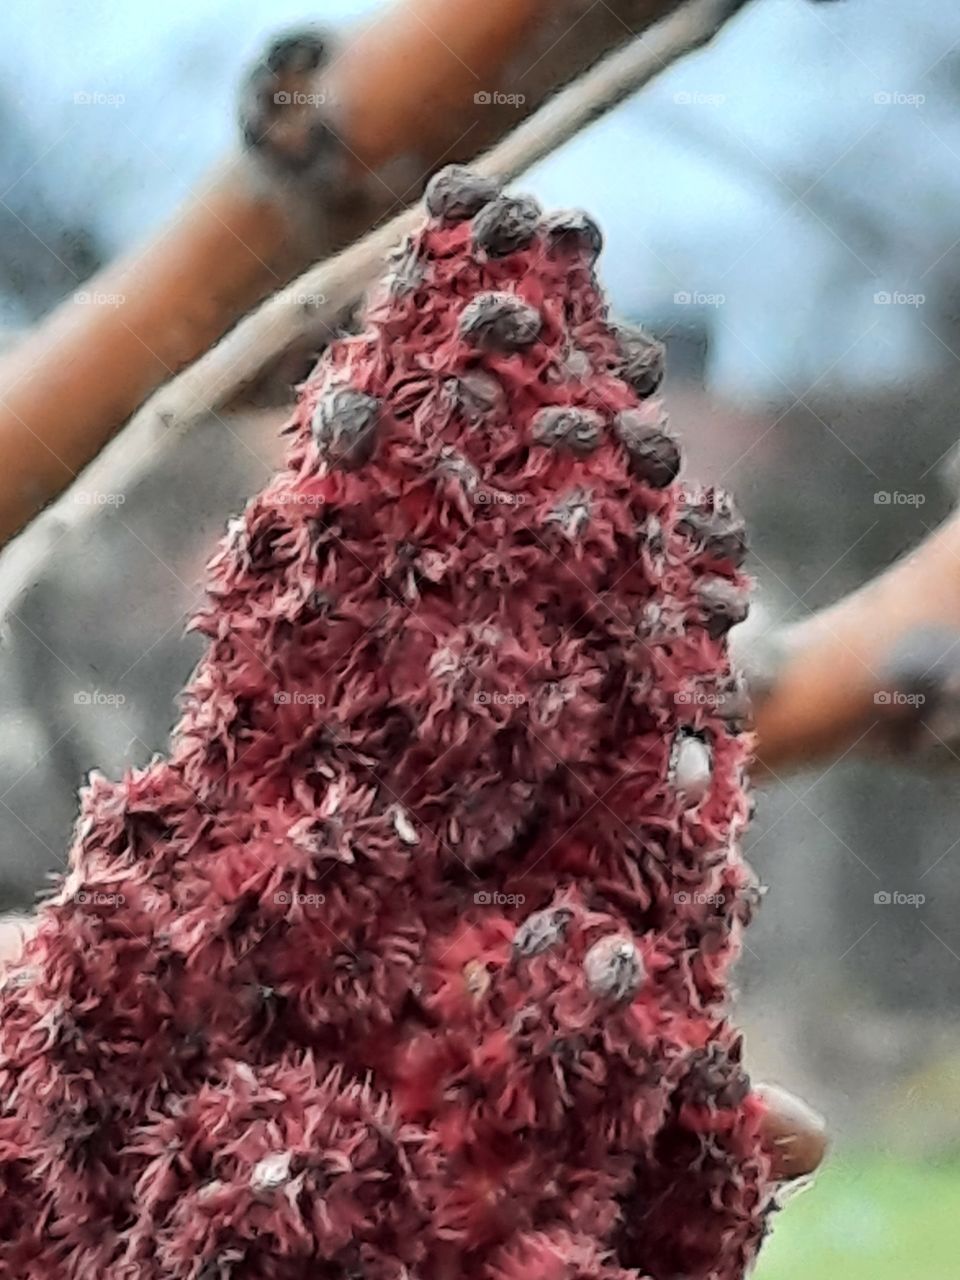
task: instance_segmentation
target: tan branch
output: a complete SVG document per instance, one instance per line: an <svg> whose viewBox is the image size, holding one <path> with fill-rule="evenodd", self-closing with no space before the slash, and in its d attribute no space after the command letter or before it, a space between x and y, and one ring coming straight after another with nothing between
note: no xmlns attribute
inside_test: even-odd
<svg viewBox="0 0 960 1280"><path fill-rule="evenodd" d="M767 690L757 693L756 720L759 773L779 774L793 767L835 758L853 746L896 750L926 738L929 745L949 731L938 729L939 698L960 667L960 515L954 515L911 553L855 593L785 631L783 662Z"/></svg>

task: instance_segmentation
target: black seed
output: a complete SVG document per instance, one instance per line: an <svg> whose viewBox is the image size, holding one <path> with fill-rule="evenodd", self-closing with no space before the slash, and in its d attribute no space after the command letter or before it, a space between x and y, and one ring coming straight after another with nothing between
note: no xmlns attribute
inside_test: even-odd
<svg viewBox="0 0 960 1280"><path fill-rule="evenodd" d="M576 209L559 211L550 215L546 220L544 226L544 234L549 248L558 248L564 251L586 251L592 265L599 256L603 247L603 234L597 223L585 212Z"/></svg>
<svg viewBox="0 0 960 1280"><path fill-rule="evenodd" d="M475 245L492 257L501 257L525 247L531 242L539 227L542 210L535 200L524 196L514 197L503 195L488 203L476 216L473 225L473 238Z"/></svg>
<svg viewBox="0 0 960 1280"><path fill-rule="evenodd" d="M744 621L749 614L749 599L747 590L728 579L717 576L706 580L698 586L697 593L703 612L703 623L711 638L720 638L734 626Z"/></svg>
<svg viewBox="0 0 960 1280"><path fill-rule="evenodd" d="M427 185L425 193L425 204L430 215L442 221L456 222L471 218L499 194L499 186L495 181L464 166L450 164L433 175Z"/></svg>
<svg viewBox="0 0 960 1280"><path fill-rule="evenodd" d="M585 456L597 448L601 438L603 420L599 414L592 410L570 406L550 406L539 410L532 419L532 437L539 443L550 446L564 446L580 456Z"/></svg>
<svg viewBox="0 0 960 1280"><path fill-rule="evenodd" d="M311 424L313 435L318 445L332 464L350 468L362 464L372 455L376 441L376 430L380 415L380 401L369 394L347 387L332 389L324 394L316 406Z"/></svg>
<svg viewBox="0 0 960 1280"><path fill-rule="evenodd" d="M661 343L640 329L632 326L619 326L617 334L622 355L622 363L619 370L620 375L641 398L651 395L659 386L663 379L665 362L665 348Z"/></svg>
<svg viewBox="0 0 960 1280"><path fill-rule="evenodd" d="M538 312L515 295L508 293L482 293L473 298L462 311L459 324L461 335L478 348L511 352L531 345L540 334L541 318Z"/></svg>
<svg viewBox="0 0 960 1280"><path fill-rule="evenodd" d="M679 519L677 526L678 530L693 541L700 549L715 559L729 562L735 567L742 565L747 553L746 531L744 523L726 494L713 494L689 505Z"/></svg>
<svg viewBox="0 0 960 1280"><path fill-rule="evenodd" d="M629 454L632 475L656 489L664 488L675 480L679 472L682 457L679 445L675 438L665 431L666 418L658 405L652 404L642 408L622 411L614 419L614 432Z"/></svg>

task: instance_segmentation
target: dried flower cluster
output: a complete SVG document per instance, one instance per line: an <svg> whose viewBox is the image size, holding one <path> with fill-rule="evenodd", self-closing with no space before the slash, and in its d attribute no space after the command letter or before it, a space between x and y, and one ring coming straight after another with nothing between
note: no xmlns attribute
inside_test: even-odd
<svg viewBox="0 0 960 1280"><path fill-rule="evenodd" d="M543 217L537 205L455 168L432 181L427 224L405 246L367 313L365 331L332 345L301 392L287 465L232 526L211 565L208 604L196 622L210 646L189 685L169 756L115 783L94 776L85 791L68 875L0 999L0 1276L44 1280L736 1280L754 1253L771 1200L770 1168L758 1135L764 1110L741 1067L739 1038L726 1020L727 972L758 892L735 846L746 817L742 694L728 663L725 633L746 611L743 528L722 495L681 488L677 446L654 394L662 375L662 349L642 334L611 325L593 271L601 234L582 213Z"/></svg>

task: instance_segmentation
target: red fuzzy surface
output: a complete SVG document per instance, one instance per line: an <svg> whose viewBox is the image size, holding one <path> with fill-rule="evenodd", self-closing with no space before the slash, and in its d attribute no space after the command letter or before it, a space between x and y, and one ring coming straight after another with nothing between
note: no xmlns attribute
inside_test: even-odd
<svg viewBox="0 0 960 1280"><path fill-rule="evenodd" d="M660 412L621 378L622 352L585 251L544 238L497 259L475 249L469 221L427 224L411 241L395 278L370 303L364 332L333 344L300 394L286 467L235 521L211 564L208 603L196 623L210 645L187 689L169 756L115 783L94 776L85 790L67 878L0 997L0 1277L58 1280L738 1280L759 1243L772 1192L759 1135L761 1109L740 1066L740 1040L726 1020L727 974L755 895L736 843L748 812L742 779L749 743L723 707L732 680L722 628L705 626L698 588L718 577L742 586L736 563L690 536L680 482L656 490L637 477L610 423L622 409ZM371 450L343 466L325 457L310 427L322 395L348 385L382 404ZM488 290L517 294L540 314L539 340L512 354L476 349L458 328L463 305ZM535 439L531 419L545 405L593 409L604 423L596 447L579 452ZM710 775L698 799L678 783L677 745L693 737L709 752ZM614 934L640 962L622 988L605 987L602 940ZM466 391L479 370L490 402L479 407ZM547 933L516 935L541 910Z"/></svg>

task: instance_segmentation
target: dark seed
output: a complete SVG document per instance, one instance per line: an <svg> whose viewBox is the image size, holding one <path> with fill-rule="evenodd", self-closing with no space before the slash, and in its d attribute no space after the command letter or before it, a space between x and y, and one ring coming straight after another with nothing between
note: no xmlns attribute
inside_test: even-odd
<svg viewBox="0 0 960 1280"><path fill-rule="evenodd" d="M691 503L682 514L677 525L679 531L694 541L698 548L717 560L730 562L735 568L743 564L747 551L746 532L744 523L726 493L706 494L701 500Z"/></svg>
<svg viewBox="0 0 960 1280"><path fill-rule="evenodd" d="M581 210L561 210L550 215L544 225L544 232L548 246L566 251L582 251L588 254L591 265L599 256L603 247L603 237L601 229L591 217Z"/></svg>
<svg viewBox="0 0 960 1280"><path fill-rule="evenodd" d="M602 938L591 946L584 958L583 965L588 986L595 996L621 1002L631 998L643 983L645 971L641 958L632 939L624 935L614 934Z"/></svg>
<svg viewBox="0 0 960 1280"><path fill-rule="evenodd" d="M538 203L531 198L523 196L515 197L501 195L489 203L476 215L473 225L473 239L476 246L492 257L501 257L525 247L531 242L539 227L542 211Z"/></svg>
<svg viewBox="0 0 960 1280"><path fill-rule="evenodd" d="M425 204L430 215L442 221L456 222L471 218L499 194L499 186L495 181L464 166L450 164L433 175L427 185L425 193Z"/></svg>
<svg viewBox="0 0 960 1280"><path fill-rule="evenodd" d="M538 312L515 295L508 293L482 293L473 298L462 311L459 324L461 335L478 348L510 352L529 346L537 339L541 328L541 318Z"/></svg>
<svg viewBox="0 0 960 1280"><path fill-rule="evenodd" d="M708 579L699 585L697 592L703 612L703 622L708 634L714 639L720 638L734 626L744 621L749 614L749 599L747 590L727 578L716 576Z"/></svg>
<svg viewBox="0 0 960 1280"><path fill-rule="evenodd" d="M532 436L538 443L550 446L564 446L580 456L585 456L597 448L601 438L603 419L596 411L570 406L551 406L539 410L532 419Z"/></svg>
<svg viewBox="0 0 960 1280"><path fill-rule="evenodd" d="M528 957L539 954L549 949L562 939L572 915L570 908L558 907L532 913L517 929L513 942L513 950L517 956Z"/></svg>
<svg viewBox="0 0 960 1280"><path fill-rule="evenodd" d="M303 74L317 69L329 58L329 38L326 32L317 28L305 28L299 31L286 33L278 37L268 48L263 59L263 65L273 74Z"/></svg>
<svg viewBox="0 0 960 1280"><path fill-rule="evenodd" d="M353 467L367 461L374 450L381 403L373 396L348 387L329 390L317 404L311 423L312 432L318 445L332 464Z"/></svg>
<svg viewBox="0 0 960 1280"><path fill-rule="evenodd" d="M629 454L632 475L656 489L664 488L676 479L680 469L682 457L678 441L664 429L667 421L658 402L650 402L640 408L621 411L614 420L614 432Z"/></svg>
<svg viewBox="0 0 960 1280"><path fill-rule="evenodd" d="M622 355L622 363L619 370L621 376L641 398L651 395L659 386L663 379L665 363L665 350L664 345L640 329L632 326L619 326L617 333Z"/></svg>

